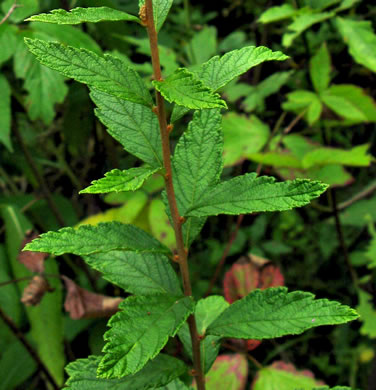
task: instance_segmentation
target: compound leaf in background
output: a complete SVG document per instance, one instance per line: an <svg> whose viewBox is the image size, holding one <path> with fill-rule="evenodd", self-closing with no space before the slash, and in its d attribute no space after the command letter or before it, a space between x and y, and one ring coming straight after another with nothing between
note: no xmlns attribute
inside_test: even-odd
<svg viewBox="0 0 376 390"><path fill-rule="evenodd" d="M78 7L70 10L69 12L63 9L54 9L48 14L44 13L37 15L33 15L25 21L33 21L60 24L66 24L73 25L87 22L94 23L106 21L134 21L139 22L139 18L124 12L108 7L92 7L84 8Z"/></svg>
<svg viewBox="0 0 376 390"><path fill-rule="evenodd" d="M333 85L322 93L321 96L322 101L333 111L340 116L351 121L356 123L360 122L376 122L376 104L372 97L366 94L362 88L352 85L342 84L344 85Z"/></svg>
<svg viewBox="0 0 376 390"><path fill-rule="evenodd" d="M303 168L308 169L314 166L337 164L348 166L369 166L373 159L372 155L368 154L369 144L357 146L349 150L338 149L334 148L326 147L318 148L304 155L302 162Z"/></svg>
<svg viewBox="0 0 376 390"><path fill-rule="evenodd" d="M0 73L0 142L6 146L9 151L13 151L10 137L11 125L11 89L9 84L6 78Z"/></svg>
<svg viewBox="0 0 376 390"><path fill-rule="evenodd" d="M158 169L153 169L146 167L138 167L127 170L123 170L115 169L106 173L104 178L98 180L94 180L89 187L85 189L80 191L80 194L87 193L93 194L113 192L134 191L140 188L147 179L152 175L158 171Z"/></svg>
<svg viewBox="0 0 376 390"><path fill-rule="evenodd" d="M173 0L154 0L153 3L153 12L154 22L156 29L157 33L160 30L168 14L173 2ZM140 9L145 3L145 0L139 0L139 5Z"/></svg>
<svg viewBox="0 0 376 390"><path fill-rule="evenodd" d="M346 18L336 17L336 26L344 41L349 47L349 52L356 62L366 67L376 73L376 35L373 30L371 21L357 21Z"/></svg>
<svg viewBox="0 0 376 390"><path fill-rule="evenodd" d="M107 93L95 89L91 89L90 96L99 109L95 110L96 115L104 125L108 128L107 130L111 136L121 143L125 150L139 158L152 167L159 167L163 166L162 149L158 121L156 116L149 107L127 101Z"/></svg>
<svg viewBox="0 0 376 390"><path fill-rule="evenodd" d="M205 335L207 328L229 305L222 296L211 296L206 298L205 298L198 301L195 308L195 313L198 333L201 335ZM202 340L200 346L203 372L206 373L210 368L217 357L219 351L220 345L219 341L221 337L208 335ZM192 344L188 325L186 322L177 333L184 346L186 352L192 359Z"/></svg>
<svg viewBox="0 0 376 390"><path fill-rule="evenodd" d="M248 372L248 365L246 357L242 354L231 354L227 355L220 355L216 360L206 376L206 390L244 390L247 382Z"/></svg>
<svg viewBox="0 0 376 390"><path fill-rule="evenodd" d="M335 301L324 299L315 300L313 294L299 291L288 293L287 288L278 287L264 290L255 290L242 299L235 302L218 317L208 328L207 334L215 335L223 337L229 337L249 339L259 339L280 337L289 334L299 334L311 328L323 325L343 324L358 318L356 311Z"/></svg>
<svg viewBox="0 0 376 390"><path fill-rule="evenodd" d="M133 225L116 222L109 222L107 223L101 223L96 226L86 225L82 225L76 229L71 227L63 228L56 232L52 231L42 234L36 239L25 246L24 250L51 253L55 255L61 255L65 253L72 253L78 255L85 255L108 252L112 250L118 250L140 252L163 252L168 253L168 249L161 245L158 241L142 230Z"/></svg>
<svg viewBox="0 0 376 390"><path fill-rule="evenodd" d="M118 250L105 253L100 253L84 256L84 260L93 268L103 274L103 278L122 288L127 292L134 294L144 295L169 294L177 295L182 293L179 281L169 259L165 255L154 253L140 253L121 251Z"/></svg>
<svg viewBox="0 0 376 390"><path fill-rule="evenodd" d="M224 214L234 215L266 211L281 211L303 206L310 203L311 200L318 197L329 187L323 183L301 179L276 183L274 178L265 176L259 177L254 173L250 173L229 180L221 183L207 191L196 204L196 205L186 212L186 216L206 216Z"/></svg>
<svg viewBox="0 0 376 390"><path fill-rule="evenodd" d="M130 101L148 106L152 105L152 98L142 79L135 70L129 67L120 59L108 54L104 56L100 56L90 51L60 44L56 42L48 42L38 39L25 38L25 42L40 63L52 69L56 70L65 76L70 77L78 81L89 85L99 90Z"/></svg>
<svg viewBox="0 0 376 390"><path fill-rule="evenodd" d="M145 390L151 388L156 388L168 384L173 380L183 374L187 369L184 363L180 360L164 354L159 354L156 358L147 363L143 369L137 373L120 379L103 379L97 377L97 369L101 359L101 356L90 356L86 359L79 359L69 364L66 368L69 378L66 384L68 389L75 390L126 390L130 389L135 390Z"/></svg>
<svg viewBox="0 0 376 390"><path fill-rule="evenodd" d="M269 127L254 115L248 118L236 113L229 113L223 117L222 123L224 138L224 166L230 166L239 163L250 154L259 152L265 145L269 137L270 132Z"/></svg>
<svg viewBox="0 0 376 390"><path fill-rule="evenodd" d="M280 6L269 7L266 11L262 13L258 20L258 22L265 24L279 21L293 17L297 12L297 9L292 6L293 5L288 4L284 4Z"/></svg>
<svg viewBox="0 0 376 390"><path fill-rule="evenodd" d="M273 390L277 388L280 390L310 389L320 384L317 380L315 380L313 375L309 370L299 371L291 364L285 363L281 361L277 361L270 365L259 370L253 383L252 390Z"/></svg>
<svg viewBox="0 0 376 390"><path fill-rule="evenodd" d="M284 110L291 111L301 114L305 111L305 117L308 123L311 125L320 119L321 114L322 110L322 104L318 96L314 93L310 91L302 90L295 90L287 95L288 101L283 103L282 106Z"/></svg>
<svg viewBox="0 0 376 390"><path fill-rule="evenodd" d="M220 98L219 94L214 93L211 89L204 85L198 77L184 68L179 68L164 80L160 81L153 81L154 86L163 96L166 100L191 109L218 108L222 107L227 108L226 103Z"/></svg>
<svg viewBox="0 0 376 390"><path fill-rule="evenodd" d="M109 322L110 330L105 333L104 337L107 342L103 350L104 356L99 364L97 374L103 378L119 378L140 371L150 359L154 358L166 344L169 338L175 335L194 309L194 304L191 297L182 297L163 294L154 296L132 296L123 301L118 308L123 309L113 316Z"/></svg>
<svg viewBox="0 0 376 390"><path fill-rule="evenodd" d="M313 85L315 89L318 93L322 92L328 88L330 81L331 65L331 61L329 52L325 43L324 43L317 52L310 60L310 75Z"/></svg>

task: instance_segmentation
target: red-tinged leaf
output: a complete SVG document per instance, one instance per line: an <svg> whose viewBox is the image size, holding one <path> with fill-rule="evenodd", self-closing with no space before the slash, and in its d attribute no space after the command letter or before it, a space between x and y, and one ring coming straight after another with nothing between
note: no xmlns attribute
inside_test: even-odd
<svg viewBox="0 0 376 390"><path fill-rule="evenodd" d="M261 340L255 340L249 339L251 340L245 340L247 350L250 351L254 350L255 349L261 344Z"/></svg>
<svg viewBox="0 0 376 390"><path fill-rule="evenodd" d="M65 310L70 313L72 319L90 318L109 317L118 311L118 306L123 299L110 297L94 293L82 288L70 279L62 275L67 291L67 293L64 305Z"/></svg>
<svg viewBox="0 0 376 390"><path fill-rule="evenodd" d="M31 280L24 290L22 295L21 302L28 306L34 306L38 305L41 301L45 293L54 291L54 289L50 287L47 280L43 277L39 275L35 275Z"/></svg>
<svg viewBox="0 0 376 390"><path fill-rule="evenodd" d="M235 263L231 268L225 275L224 280L224 295L226 300L230 303L232 303L241 298L247 295L247 294L258 287L260 274L257 266L249 262L246 263Z"/></svg>
<svg viewBox="0 0 376 390"><path fill-rule="evenodd" d="M241 339L229 339L230 342L240 350L247 351L251 351L255 349L261 344L261 340L255 340L251 339L247 340Z"/></svg>
<svg viewBox="0 0 376 390"><path fill-rule="evenodd" d="M262 289L267 289L265 288L273 287L284 286L284 278L279 268L280 267L275 266L271 264L267 264L261 271L260 278L260 283L259 287Z"/></svg>
<svg viewBox="0 0 376 390"><path fill-rule="evenodd" d="M30 242L39 237L39 234L31 230L27 232L25 237L21 245L20 252L18 256L18 260L23 264L31 271L40 273L44 272L44 261L49 255L48 253L28 251L22 251L26 244Z"/></svg>
<svg viewBox="0 0 376 390"><path fill-rule="evenodd" d="M244 355L240 354L234 354L232 355L222 355L217 358L206 376L206 390L244 390L247 382L248 372L248 364Z"/></svg>

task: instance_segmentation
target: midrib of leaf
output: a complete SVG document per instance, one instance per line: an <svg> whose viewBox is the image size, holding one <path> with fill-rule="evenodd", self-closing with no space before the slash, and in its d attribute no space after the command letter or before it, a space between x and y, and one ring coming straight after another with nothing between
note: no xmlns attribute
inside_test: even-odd
<svg viewBox="0 0 376 390"><path fill-rule="evenodd" d="M139 128L140 130L139 131L142 136L148 145L149 145L152 152L158 162L159 162L160 166L163 166L163 164L154 148L149 139L141 129L136 121L130 113L127 107L123 106L128 115L135 126L135 128ZM118 111L116 111L114 107L109 107L103 102L101 103L111 111L116 112L119 116L123 116L123 114ZM121 127L124 127L123 123L111 118L112 121L116 123ZM141 115L142 121L144 117L144 113L142 110ZM132 142L137 143L132 138ZM99 111L103 111L99 108L98 109ZM120 100L122 98L116 97ZM139 104L137 103L132 103L135 104Z"/></svg>

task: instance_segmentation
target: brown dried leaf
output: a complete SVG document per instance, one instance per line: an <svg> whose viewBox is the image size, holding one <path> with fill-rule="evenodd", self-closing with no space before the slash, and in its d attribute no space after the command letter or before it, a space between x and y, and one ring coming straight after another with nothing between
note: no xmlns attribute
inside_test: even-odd
<svg viewBox="0 0 376 390"><path fill-rule="evenodd" d="M28 251L22 251L26 244L39 237L39 234L31 230L27 232L27 233L21 245L20 252L18 256L18 260L27 267L30 271L34 272L43 273L44 271L44 260L50 255L47 253Z"/></svg>
<svg viewBox="0 0 376 390"><path fill-rule="evenodd" d="M115 298L91 292L79 286L72 280L67 277L61 276L64 282L67 290L67 293L64 305L65 310L70 313L71 319L92 318L109 317L118 311L118 306L123 299L121 298Z"/></svg>
<svg viewBox="0 0 376 390"><path fill-rule="evenodd" d="M50 287L47 280L43 277L39 275L35 275L31 280L24 290L22 295L21 302L28 306L34 306L38 305L41 301L45 293L54 291L54 289Z"/></svg>

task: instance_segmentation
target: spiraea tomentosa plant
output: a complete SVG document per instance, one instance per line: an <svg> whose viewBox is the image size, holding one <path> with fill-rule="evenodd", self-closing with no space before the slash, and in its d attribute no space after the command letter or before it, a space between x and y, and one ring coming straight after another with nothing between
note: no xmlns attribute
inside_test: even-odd
<svg viewBox="0 0 376 390"><path fill-rule="evenodd" d="M230 305L221 296L213 296L197 301L193 300L188 263L189 248L209 216L287 210L305 205L325 191L326 185L317 181L301 180L278 182L273 178L250 173L225 181L221 181L223 142L221 127L221 110L227 106L216 91L238 76L264 61L285 60L287 56L264 47L249 46L213 58L192 70L180 67L166 78L162 78L158 48L158 33L172 4L172 0L141 0L139 17L105 7L55 10L50 13L33 16L28 20L61 24L77 24L85 22L116 21L138 22L149 33L155 93L155 101L140 75L121 59L108 54L101 56L89 51L42 40L26 38L26 45L42 64L87 85L92 99L97 106L96 113L113 137L121 143L126 151L139 158L145 165L124 171L112 170L81 193L102 193L138 190L151 175L158 173L165 178L164 202L175 233L176 255L156 239L135 226L112 222L45 233L26 246L25 250L47 252L57 255L72 253L80 256L106 279L132 294L121 303L119 312L111 318L104 336L106 343L102 355L78 360L67 367L69 378L66 386L71 389L188 389L192 386L200 390L205 389L205 374L216 359L222 338L265 339L300 333L316 326L345 323L359 317L354 310L337 302L315 298L311 293L297 291L289 292L283 287L255 291ZM178 335L192 360L193 369L177 358L160 353L170 338ZM193 118L171 154L169 138L173 122L189 111L194 109ZM175 105L169 122L166 114L165 99ZM172 265L172 261L179 263L182 286ZM186 383L188 370L194 376L192 383Z"/></svg>

